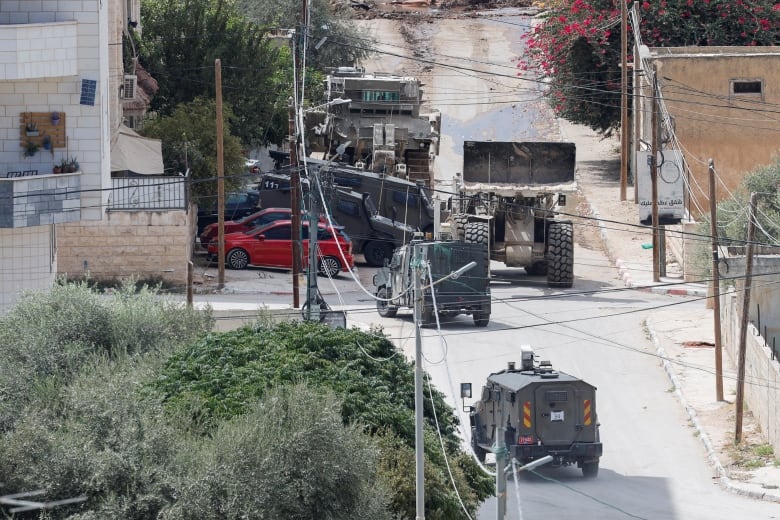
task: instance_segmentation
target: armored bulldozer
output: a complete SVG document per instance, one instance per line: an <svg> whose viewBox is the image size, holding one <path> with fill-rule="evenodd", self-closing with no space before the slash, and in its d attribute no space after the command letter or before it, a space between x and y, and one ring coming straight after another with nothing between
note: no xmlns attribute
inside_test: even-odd
<svg viewBox="0 0 780 520"><path fill-rule="evenodd" d="M557 218L557 208L565 206L567 194L576 193L575 170L575 144L559 142L489 142L465 141L463 152L463 171L455 180L457 194L450 201L449 225L453 236L463 241L489 244L490 259L504 263L508 267L523 267L529 275L546 275L549 287L567 288L573 286L573 227L571 221Z"/></svg>
<svg viewBox="0 0 780 520"><path fill-rule="evenodd" d="M460 314L470 314L477 328L488 326L491 310L491 296L489 284L487 248L482 244L470 244L454 241L423 241L419 232L412 242L395 249L389 265L379 270L374 276L377 300L377 312L384 317L394 317L400 308L413 308L415 301L415 271L417 263L415 249L419 247L419 260L422 265L429 265L432 279L428 279L426 269L423 287L423 305L421 319L423 326L436 325L435 311L441 316L454 316ZM472 262L473 266L459 276L452 275Z"/></svg>
<svg viewBox="0 0 780 520"><path fill-rule="evenodd" d="M596 388L582 380L566 373L555 371L548 360L535 364L532 348L526 345L521 347L521 366L517 369L514 363L509 363L508 368L489 376L479 399L470 411L471 438L472 448L479 459L484 462L486 453L494 449L498 427L504 427L505 445L514 459L525 464L549 455L553 457L551 464L557 466L576 464L582 471L584 477L597 477L602 450L596 407ZM470 384L465 384L467 391L462 397L470 397Z"/></svg>

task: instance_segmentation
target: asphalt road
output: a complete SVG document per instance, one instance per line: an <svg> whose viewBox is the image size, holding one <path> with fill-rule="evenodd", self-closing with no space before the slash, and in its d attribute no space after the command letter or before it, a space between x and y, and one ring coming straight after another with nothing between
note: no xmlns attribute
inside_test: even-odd
<svg viewBox="0 0 780 520"><path fill-rule="evenodd" d="M669 297L624 289L601 251L578 246L575 250L575 287L565 291L550 291L541 278L525 277L520 270L494 269L494 273L508 281L492 283L493 312L488 329L476 329L469 317L461 316L442 326L442 334L424 329L423 362L435 385L450 398L451 405L460 411L459 382L472 382L475 396L489 373L504 368L508 361L519 361L519 344L530 344L541 359L549 359L556 368L582 378L598 387L597 405L605 453L598 479L584 480L577 468L546 468L517 482L522 510L518 508L515 482L509 482L508 518L603 519L633 518L660 519L780 518L778 506L723 492L717 485L703 449L672 392L642 325L653 308L669 305ZM366 21L391 55L379 54L366 64L367 71L386 71L421 76L425 84L425 97L442 112L443 133L436 168L436 186L446 188L460 164L460 149L463 139L525 140L560 138L556 122L539 98L539 84L517 75L516 60L522 51L521 34L531 26L531 18L513 15L498 17L488 16L435 19L430 23L409 23L403 32L393 20ZM410 311L391 320L358 312L351 319L370 325L379 323L410 358L414 355L415 335ZM490 500L481 509L479 519L495 518L495 500ZM402 54L422 56L423 61L398 58Z"/></svg>

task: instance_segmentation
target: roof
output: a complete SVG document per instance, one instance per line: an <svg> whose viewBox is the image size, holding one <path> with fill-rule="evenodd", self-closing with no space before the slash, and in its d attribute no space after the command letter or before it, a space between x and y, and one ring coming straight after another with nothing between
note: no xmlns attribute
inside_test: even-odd
<svg viewBox="0 0 780 520"><path fill-rule="evenodd" d="M593 386L584 381L571 375L562 372L554 371L545 373L537 371L509 371L505 370L497 373L492 374L488 377L488 381L498 384L514 392L518 391L523 388L533 383L581 383L589 386ZM549 377L553 375L557 375L557 377Z"/></svg>

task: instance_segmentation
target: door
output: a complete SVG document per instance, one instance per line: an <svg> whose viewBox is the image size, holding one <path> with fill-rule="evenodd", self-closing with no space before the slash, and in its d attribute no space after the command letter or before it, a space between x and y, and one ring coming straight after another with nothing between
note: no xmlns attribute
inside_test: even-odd
<svg viewBox="0 0 780 520"><path fill-rule="evenodd" d="M539 384L534 392L535 424L537 437L547 446L562 445L569 445L575 438L580 415L574 385L563 383L561 384Z"/></svg>
<svg viewBox="0 0 780 520"><path fill-rule="evenodd" d="M269 227L257 234L264 235L265 238L255 242L251 255L253 264L266 266L292 268L292 258L291 225L288 223L285 223Z"/></svg>

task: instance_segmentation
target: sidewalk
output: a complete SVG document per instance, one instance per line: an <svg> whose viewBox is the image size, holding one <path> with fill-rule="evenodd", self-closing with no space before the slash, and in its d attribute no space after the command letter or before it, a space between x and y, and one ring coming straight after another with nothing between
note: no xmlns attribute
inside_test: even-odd
<svg viewBox="0 0 780 520"><path fill-rule="evenodd" d="M718 402L715 396L715 368L713 311L702 304L698 309L682 308L654 312L647 320L648 332L676 395L689 417L696 434L701 440L714 471L714 477L725 490L759 499L780 503L780 454L768 455L760 448L766 443L748 410L743 417L743 442L738 449L734 446L735 424L736 366L724 350L723 371L724 401ZM638 210L633 201L633 188L629 186L628 201L619 201L619 139L602 139L587 128L559 120L562 139L577 144L578 181L581 187L579 214L593 218L591 227L583 221L582 228L592 227L590 238L597 233L618 276L626 287L679 297L705 297L707 285L683 282L682 275L674 264L667 264L667 276L659 282L653 282L652 249L642 248L643 244L652 243L651 229L638 225Z"/></svg>

